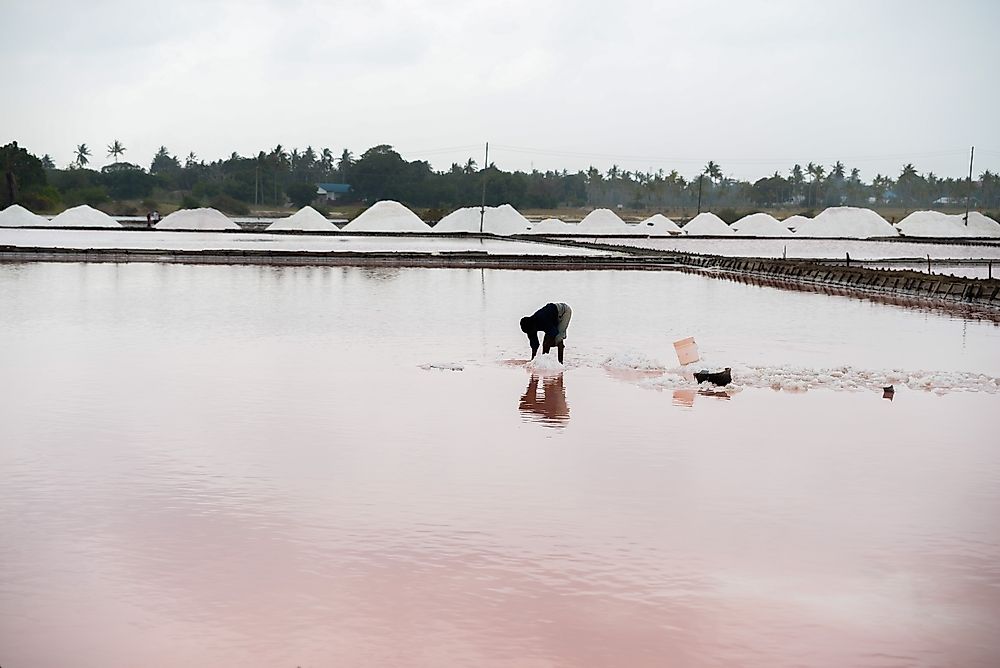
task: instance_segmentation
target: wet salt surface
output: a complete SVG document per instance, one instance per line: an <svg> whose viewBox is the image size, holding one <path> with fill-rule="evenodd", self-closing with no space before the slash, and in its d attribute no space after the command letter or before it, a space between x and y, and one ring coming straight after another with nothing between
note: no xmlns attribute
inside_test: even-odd
<svg viewBox="0 0 1000 668"><path fill-rule="evenodd" d="M997 395L983 392L932 393L899 387L891 403L870 390L789 392L749 388L730 397L701 394L694 388L649 389L649 375L674 365L670 341L691 334L711 362L826 371L835 366L1000 374L997 326L840 297L780 291L677 273L579 272L150 265L0 264L0 472L0 658L5 666L211 665L758 666L995 666L1000 658L996 629L1000 598L1000 459L995 440ZM574 307L563 374L538 376L521 364L529 351L516 320L549 299ZM435 363L462 365L461 374L420 367Z"/></svg>
<svg viewBox="0 0 1000 668"><path fill-rule="evenodd" d="M599 256L612 254L605 251L499 239L485 239L395 236L359 236L335 232L329 235L189 232L181 231L176 232L123 230L113 231L0 228L0 245L27 247L75 249L212 250L271 250L325 252L399 252L403 253L484 252L491 254L579 256Z"/></svg>
<svg viewBox="0 0 1000 668"><path fill-rule="evenodd" d="M931 243L924 241L833 240L829 239L794 238L752 239L746 238L688 238L672 237L640 239L588 237L587 241L598 243L629 246L648 249L718 255L734 257L754 257L781 258L784 254L789 258L812 259L843 259L848 252L853 260L870 260L900 258L925 258L928 254L932 259L1000 259L1000 242L993 240L979 240L974 244L946 243Z"/></svg>

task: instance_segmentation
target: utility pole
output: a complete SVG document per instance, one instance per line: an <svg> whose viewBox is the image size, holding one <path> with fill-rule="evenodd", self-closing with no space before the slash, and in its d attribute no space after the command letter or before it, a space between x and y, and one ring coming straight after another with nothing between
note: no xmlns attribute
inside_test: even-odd
<svg viewBox="0 0 1000 668"><path fill-rule="evenodd" d="M489 165L488 158L488 142L486 142L485 149L485 156L483 170L482 197L481 206L480 234L483 234L484 228L485 206L486 183L487 177L487 170Z"/></svg>
<svg viewBox="0 0 1000 668"><path fill-rule="evenodd" d="M701 213L702 191L702 186L704 174L700 174L699 177L698 200L697 213L699 214Z"/></svg>
<svg viewBox="0 0 1000 668"><path fill-rule="evenodd" d="M965 218L965 226L968 226L969 222L970 201L972 189L973 162L974 156L974 146L972 146L970 154L970 164L968 181L968 185Z"/></svg>

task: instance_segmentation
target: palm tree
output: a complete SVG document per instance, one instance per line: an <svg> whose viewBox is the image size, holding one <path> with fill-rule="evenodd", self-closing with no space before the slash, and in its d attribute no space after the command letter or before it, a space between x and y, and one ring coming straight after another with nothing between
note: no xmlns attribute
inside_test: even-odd
<svg viewBox="0 0 1000 668"><path fill-rule="evenodd" d="M721 182L723 175L722 171L719 165L710 160L706 166L703 173L709 176L712 181L717 182Z"/></svg>
<svg viewBox="0 0 1000 668"><path fill-rule="evenodd" d="M464 174L471 174L475 173L477 166L476 161L470 157L465 164L463 170Z"/></svg>
<svg viewBox="0 0 1000 668"><path fill-rule="evenodd" d="M118 162L118 158L126 152L126 149L119 140L115 139L114 142L107 147L109 156L113 156L116 163Z"/></svg>
<svg viewBox="0 0 1000 668"><path fill-rule="evenodd" d="M197 156L192 150L187 156L185 162L185 168L190 168L197 164Z"/></svg>
<svg viewBox="0 0 1000 668"><path fill-rule="evenodd" d="M340 173L341 182L347 182L347 175L350 169L354 164L354 157L351 151L345 148L340 156L338 163L338 169Z"/></svg>
<svg viewBox="0 0 1000 668"><path fill-rule="evenodd" d="M77 147L75 153L76 155L75 164L81 168L88 164L91 153L85 142Z"/></svg>
<svg viewBox="0 0 1000 668"><path fill-rule="evenodd" d="M41 159L42 165L44 169L54 169L55 165L53 160L49 154L44 154Z"/></svg>
<svg viewBox="0 0 1000 668"><path fill-rule="evenodd" d="M328 147L321 150L320 159L320 166L325 176L329 172L333 171L335 159L334 158L332 152Z"/></svg>

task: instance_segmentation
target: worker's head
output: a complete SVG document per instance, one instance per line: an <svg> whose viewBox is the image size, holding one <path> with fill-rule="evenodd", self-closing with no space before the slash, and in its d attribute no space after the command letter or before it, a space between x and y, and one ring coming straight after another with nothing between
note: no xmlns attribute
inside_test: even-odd
<svg viewBox="0 0 1000 668"><path fill-rule="evenodd" d="M529 316L525 316L520 319L520 328L522 332L527 333L531 333L532 322L532 318Z"/></svg>

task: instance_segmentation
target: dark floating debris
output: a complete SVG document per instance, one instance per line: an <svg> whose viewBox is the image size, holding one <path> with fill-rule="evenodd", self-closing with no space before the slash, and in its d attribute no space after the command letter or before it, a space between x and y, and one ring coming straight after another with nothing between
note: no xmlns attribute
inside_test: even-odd
<svg viewBox="0 0 1000 668"><path fill-rule="evenodd" d="M720 371L712 371L704 370L694 373L694 377L698 383L708 382L720 386L726 386L732 383L732 379L731 368L727 367Z"/></svg>

